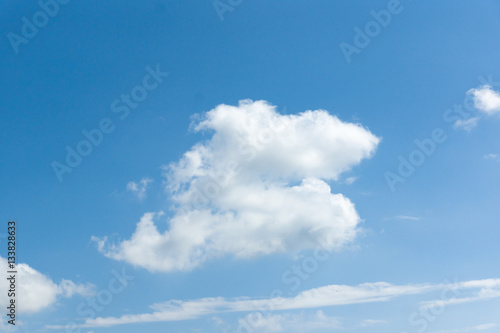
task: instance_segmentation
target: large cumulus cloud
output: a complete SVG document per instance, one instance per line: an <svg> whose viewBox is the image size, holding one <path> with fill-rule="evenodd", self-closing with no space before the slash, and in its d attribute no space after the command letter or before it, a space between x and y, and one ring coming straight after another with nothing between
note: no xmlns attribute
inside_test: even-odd
<svg viewBox="0 0 500 333"><path fill-rule="evenodd" d="M211 135L209 139L195 145L177 162L164 167L166 188L174 203L173 214L168 217L160 213L145 213L131 238L117 244L108 244L106 238L95 238L102 253L111 258L124 261L155 271L190 270L211 259L228 255L244 258L276 253L292 253L315 247L319 243L329 249L339 249L356 237L360 220L353 203L341 194L334 194L326 181L337 180L342 173L372 156L380 140L360 124L346 123L324 110L308 111L294 115L284 115L277 112L275 107L266 102L244 100L237 106L220 105L195 121L191 127L196 131ZM161 233L157 227L159 223L168 223L168 229Z"/></svg>

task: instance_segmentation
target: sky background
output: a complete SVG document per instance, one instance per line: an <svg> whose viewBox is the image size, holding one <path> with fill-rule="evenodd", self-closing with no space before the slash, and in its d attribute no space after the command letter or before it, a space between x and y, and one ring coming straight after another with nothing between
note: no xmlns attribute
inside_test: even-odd
<svg viewBox="0 0 500 333"><path fill-rule="evenodd" d="M18 332L64 332L71 321L82 325L86 319L77 313L78 306L109 286L114 270L135 277L96 314L103 318L154 312L149 306L171 300L189 301L210 297L268 299L275 288L283 291L283 297L294 297L301 292L330 285L356 286L366 283L384 282L397 286L419 286L500 278L499 224L500 116L476 107L477 125L469 128L444 119L447 110L464 103L469 89L482 89L488 81L494 91L500 90L499 4L494 1L402 1L390 22L347 62L340 43L354 44L355 28L374 20L370 12L387 9L389 1L235 1L221 17L211 1L74 1L59 5L58 13L16 52L7 34L22 34L24 16L31 21L40 8L37 2L0 1L0 155L1 211L5 234L9 218L18 222L18 260L40 273L38 282L57 285L50 301L19 316ZM241 259L228 255L208 260L190 270L153 271L103 255L92 237L107 237L114 244L130 238L144 213L164 211L168 217L173 198L166 190L165 166L178 162L193 145L211 138L212 132L195 132L192 125L194 114L202 115L221 104L237 106L244 99L268 101L281 115L296 115L307 110L325 110L343 122L359 124L381 140L370 157L352 165L336 179L325 180L333 193L341 193L353 203L361 220L357 237L327 257L294 291L282 280L283 273L312 255L314 247ZM426 323L411 324L411 315L422 311L422 302L441 299L441 289L369 302L274 311L254 331L300 331L329 332L336 329L357 332L496 332L500 326L500 282L495 287L462 291L459 297L477 297L476 301L449 305L438 315L413 317ZM187 320L150 322L80 328L80 332L236 332L239 321L253 311L211 312ZM65 161L67 145L74 148L83 139L82 130L97 129L103 118L110 118L115 128L81 163L59 181L51 163ZM414 172L392 188L386 180L387 172L398 175L399 155L406 159L417 147L413 141L428 139L437 128L447 136ZM169 73L123 121L111 108L111 103L142 83L149 68ZM143 196L132 188L143 179L150 179ZM73 295L62 287L62 279L74 281ZM169 229L165 221L156 222L161 233ZM6 258L6 242L2 238L0 256ZM51 298L34 292L30 297ZM12 330L4 324L0 330Z"/></svg>

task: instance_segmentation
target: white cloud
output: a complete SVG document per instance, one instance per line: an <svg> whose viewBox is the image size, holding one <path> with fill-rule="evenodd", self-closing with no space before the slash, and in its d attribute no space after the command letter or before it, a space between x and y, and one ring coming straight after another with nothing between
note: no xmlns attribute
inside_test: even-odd
<svg viewBox="0 0 500 333"><path fill-rule="evenodd" d="M471 96L473 105L479 112L473 117L465 119L460 119L456 121L453 126L456 129L462 129L468 131L470 131L477 126L479 120L484 116L491 116L500 114L500 92L493 90L492 85L486 84L476 88L468 90L466 95Z"/></svg>
<svg viewBox="0 0 500 333"><path fill-rule="evenodd" d="M488 160L492 159L496 159L500 156L497 154L489 153L491 154L484 155L483 158Z"/></svg>
<svg viewBox="0 0 500 333"><path fill-rule="evenodd" d="M146 198L146 193L148 184L153 182L153 180L148 178L142 178L138 183L131 181L127 184L127 191L134 193L140 201L141 201Z"/></svg>
<svg viewBox="0 0 500 333"><path fill-rule="evenodd" d="M429 308L442 307L450 305L467 303L500 297L500 279L486 279L484 280L478 280L456 283L450 286L450 290L456 290L460 291L474 289L469 294L463 297L455 297L448 299L443 299L427 301L420 304L421 308L425 309Z"/></svg>
<svg viewBox="0 0 500 333"><path fill-rule="evenodd" d="M480 117L474 117L466 119L461 119L456 121L453 126L456 129L462 129L468 131L470 131L477 126L479 118Z"/></svg>
<svg viewBox="0 0 500 333"><path fill-rule="evenodd" d="M358 178L359 177L353 176L346 178L344 181L345 184L350 185L354 183Z"/></svg>
<svg viewBox="0 0 500 333"><path fill-rule="evenodd" d="M163 303L155 304L150 307L155 312L132 315L125 315L118 318L114 317L87 319L83 327L100 327L124 324L146 322L173 321L193 319L206 315L229 312L251 312L260 309L270 309L274 311L303 309L364 303L387 301L395 297L403 295L417 294L442 288L442 285L412 285L398 286L383 282L367 283L355 286L339 285L331 285L304 291L294 297L288 298L279 297L267 299L251 299L246 297L229 299L220 297L199 299L187 301L173 300Z"/></svg>
<svg viewBox="0 0 500 333"><path fill-rule="evenodd" d="M473 96L474 106L480 111L488 115L500 114L500 95L498 91L493 90L490 85L484 85L480 87L470 90L466 93Z"/></svg>
<svg viewBox="0 0 500 333"><path fill-rule="evenodd" d="M360 324L361 327L371 327L379 325L384 325L389 323L385 320L368 319L364 319Z"/></svg>
<svg viewBox="0 0 500 333"><path fill-rule="evenodd" d="M76 294L84 296L91 296L93 293L93 285L87 285L77 284L72 281L63 279L60 284L53 282L50 278L34 269L27 264L21 263L16 265L17 272L16 283L17 283L16 290L17 288L16 298L19 299L18 306L19 313L33 313L38 312L53 305L60 297L71 297ZM0 290L4 291L8 290L10 284L8 280L4 278L0 280ZM0 293L0 304L3 306L9 303L9 299L6 292ZM8 263L5 258L0 257L0 266L3 272L7 271Z"/></svg>
<svg viewBox="0 0 500 333"><path fill-rule="evenodd" d="M457 295L465 291L474 291L478 288L481 295L485 289L492 290L500 287L500 279L487 279L485 280L477 280L448 284L429 284L395 285L385 282L366 283L354 286L342 285L330 285L304 291L293 297L256 298L252 299L247 297L233 298L214 297L197 299L188 301L172 300L162 303L154 304L150 307L153 312L138 314L129 314L118 317L110 317L88 318L80 327L104 327L135 323L160 322L176 321L194 319L209 315L232 312L247 312L258 313L262 311L271 312L275 315L284 315L274 311L306 309L388 301L400 296L421 294L433 291L443 291L442 295L446 295L445 291L458 291ZM277 316L267 324L277 328L281 322ZM382 321L365 321L365 324L382 324ZM64 326L53 326L52 328L64 328ZM426 308L426 303L421 305ZM500 297L499 293L494 297ZM455 299L454 295L449 299ZM492 297L482 297L487 299Z"/></svg>
<svg viewBox="0 0 500 333"><path fill-rule="evenodd" d="M489 160L493 160L500 163L500 155L492 153L486 155L485 156L484 154L483 159Z"/></svg>
<svg viewBox="0 0 500 333"><path fill-rule="evenodd" d="M372 156L380 140L369 131L358 124L346 123L322 110L304 112L297 115L281 115L265 101L254 102L245 100L237 106L219 105L191 126L196 131L209 131L213 133L209 140L198 143L178 161L166 167L166 184L175 205L173 216L165 220L170 228L161 234L156 226L161 214L145 213L131 238L118 244L107 244L106 238L92 238L98 242L98 249L111 259L122 260L155 271L190 270L209 260L230 254L240 259L275 253L291 253L315 247L319 242L329 249L340 249L356 237L360 220L352 202L341 194L333 194L325 180L338 180L340 174Z"/></svg>

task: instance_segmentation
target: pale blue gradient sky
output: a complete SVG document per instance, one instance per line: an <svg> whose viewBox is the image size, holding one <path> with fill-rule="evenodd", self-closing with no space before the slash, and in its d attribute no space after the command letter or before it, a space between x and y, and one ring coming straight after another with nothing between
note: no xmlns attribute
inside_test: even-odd
<svg viewBox="0 0 500 333"><path fill-rule="evenodd" d="M499 4L494 1L401 1L402 11L347 64L338 44L353 43L354 29L371 21L370 11L387 8L388 1L293 1L244 1L220 20L211 1L127 1L74 1L60 6L59 11L16 55L7 36L10 31L20 35L23 16L30 17L40 9L36 3L0 2L0 97L1 208L3 220L16 219L19 225L19 259L58 283L63 279L94 284L98 290L106 288L114 270L125 269L136 278L99 313L103 318L150 312L150 305L174 299L183 301L208 297L268 297L273 289L282 289L289 298L301 291L332 284L356 285L379 280L399 285L500 278L499 223L500 163L482 157L490 153L500 154L500 117L483 118L472 131L457 130L442 118L446 110L463 102L468 90L481 85L480 76L500 81ZM349 247L333 255L294 291L287 295L290 285L282 281L283 272L302 260L286 253L245 260L226 258L214 260L188 272L155 273L104 257L90 240L92 235L128 240L144 212L168 210L171 198L164 192L161 166L176 161L195 143L211 136L188 131L192 115L210 110L221 103L233 105L246 98L269 101L287 115L321 108L347 122L358 122L382 139L375 154L344 175L358 177L354 183L330 182L333 193L342 193L356 205L364 231ZM288 311L306 318L319 310L342 321L343 326L355 332L418 331L407 321L420 302L439 298L439 292L401 297L386 302ZM425 332L468 328L498 322L498 298L447 307ZM103 118L111 119L116 129L59 183L50 163L65 160L67 144L74 148L83 137L81 130L96 128ZM383 174L397 171L400 154L406 158L416 147L413 140L429 138L435 128L443 129L448 139L392 193ZM75 310L85 297L60 298L47 309L18 318L26 324L19 332L45 332L46 325L62 325L79 319ZM92 328L81 332L223 332L210 315L192 320ZM124 121L109 108L113 101L143 81L148 66L170 73ZM126 190L128 183L146 177L153 178L142 201ZM231 333L246 312L218 314ZM372 327L359 326L364 319L387 321ZM401 219L396 216L411 216L419 219Z"/></svg>

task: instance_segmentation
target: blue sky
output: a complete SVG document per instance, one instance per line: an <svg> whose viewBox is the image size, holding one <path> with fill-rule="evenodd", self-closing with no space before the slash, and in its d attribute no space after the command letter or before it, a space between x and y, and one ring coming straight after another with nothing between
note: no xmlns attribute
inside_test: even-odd
<svg viewBox="0 0 500 333"><path fill-rule="evenodd" d="M27 4L13 1L0 2L1 178L1 208L5 234L8 220L17 221L19 275L18 322L15 328L3 318L0 330L24 332L327 332L338 330L357 332L496 332L500 326L499 207L500 133L500 46L497 42L499 4L494 1L340 1L139 1L85 2L44 0ZM212 196L200 203L198 190L234 163L238 168ZM1 239L1 264L6 258L6 239ZM68 149L85 156L67 158ZM2 291L0 302L7 302L6 292Z"/></svg>

